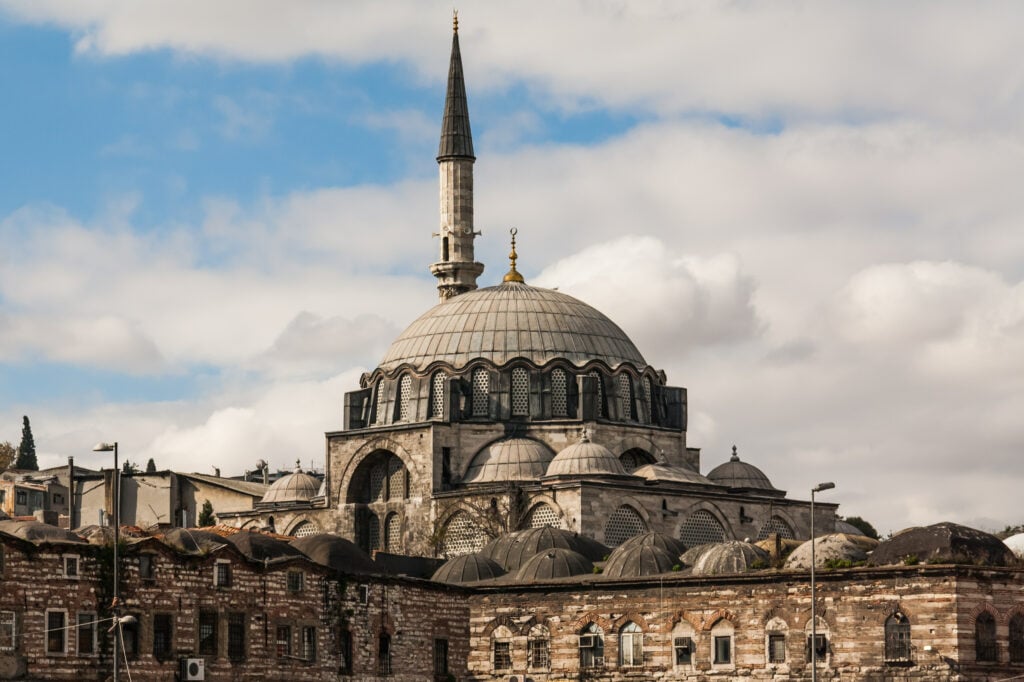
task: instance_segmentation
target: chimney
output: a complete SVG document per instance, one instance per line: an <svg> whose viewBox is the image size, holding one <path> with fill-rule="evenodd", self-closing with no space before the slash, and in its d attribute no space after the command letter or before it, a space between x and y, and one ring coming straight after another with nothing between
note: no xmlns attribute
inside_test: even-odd
<svg viewBox="0 0 1024 682"><path fill-rule="evenodd" d="M68 506L69 530L73 530L77 527L75 521L75 497L74 460L73 456L68 456Z"/></svg>

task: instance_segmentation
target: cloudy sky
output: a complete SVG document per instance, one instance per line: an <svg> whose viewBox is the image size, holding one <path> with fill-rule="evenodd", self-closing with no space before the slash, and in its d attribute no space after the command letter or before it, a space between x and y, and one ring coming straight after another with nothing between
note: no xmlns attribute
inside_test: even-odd
<svg viewBox="0 0 1024 682"><path fill-rule="evenodd" d="M476 150L477 252L490 285L504 272L508 227L519 227L520 267L529 282L569 292L605 311L630 334L650 362L690 391L690 444L702 448L703 472L728 459L731 444L793 496L806 498L815 482L833 480L838 488L821 496L886 531L948 519L992 529L1024 521L1016 502L1024 476L1024 9L1020 2L468 2L460 4L460 31ZM125 458L181 470L239 473L263 457L274 467L323 465L324 431L340 428L342 400L406 324L437 300L427 265L435 258L437 219L436 152L451 31L451 3L251 0L0 0L0 440L20 440L21 415L30 415L42 465L106 463L91 447L97 440L119 440Z"/></svg>

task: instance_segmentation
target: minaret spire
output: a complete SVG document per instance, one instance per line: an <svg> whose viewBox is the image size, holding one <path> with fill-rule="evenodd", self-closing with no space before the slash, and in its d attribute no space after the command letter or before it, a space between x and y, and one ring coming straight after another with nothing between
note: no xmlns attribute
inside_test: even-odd
<svg viewBox="0 0 1024 682"><path fill-rule="evenodd" d="M474 260L474 241L476 234L473 223L473 165L475 161L458 35L458 13L453 16L453 37L446 96L437 161L440 173L440 230L437 236L441 238L440 260L429 267L438 281L439 296L441 301L477 288L476 280L485 267Z"/></svg>

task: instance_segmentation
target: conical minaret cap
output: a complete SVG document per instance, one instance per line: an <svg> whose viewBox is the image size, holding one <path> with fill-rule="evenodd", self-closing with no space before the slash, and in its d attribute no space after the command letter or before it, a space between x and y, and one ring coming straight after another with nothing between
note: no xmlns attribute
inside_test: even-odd
<svg viewBox="0 0 1024 682"><path fill-rule="evenodd" d="M475 159L472 138L458 34L458 20L456 15L454 19L454 28L442 129L437 160L455 157Z"/></svg>

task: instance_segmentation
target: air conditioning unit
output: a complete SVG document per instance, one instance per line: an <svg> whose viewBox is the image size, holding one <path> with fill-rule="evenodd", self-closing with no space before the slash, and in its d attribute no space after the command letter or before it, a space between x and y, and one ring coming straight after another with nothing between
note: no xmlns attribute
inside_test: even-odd
<svg viewBox="0 0 1024 682"><path fill-rule="evenodd" d="M205 681L205 660L202 658L188 658L181 661L181 679L187 681Z"/></svg>

